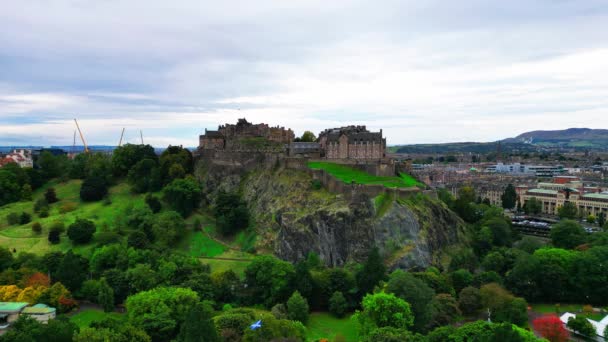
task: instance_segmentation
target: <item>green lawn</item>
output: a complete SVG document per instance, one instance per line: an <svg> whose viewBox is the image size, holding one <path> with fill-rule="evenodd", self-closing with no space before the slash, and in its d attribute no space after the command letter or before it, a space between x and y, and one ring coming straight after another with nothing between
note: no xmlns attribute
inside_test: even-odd
<svg viewBox="0 0 608 342"><path fill-rule="evenodd" d="M192 232L190 237L189 248L190 255L196 257L215 257L221 255L228 248L212 239L202 232L198 231L196 232Z"/></svg>
<svg viewBox="0 0 608 342"><path fill-rule="evenodd" d="M121 319L123 316L122 314L113 312L111 313L106 313L100 310L94 309L88 309L80 312L69 317L70 321L77 325L81 328L90 326L91 323L95 321L100 321L106 318L113 317Z"/></svg>
<svg viewBox="0 0 608 342"><path fill-rule="evenodd" d="M357 323L353 320L351 320L351 315L341 319L336 318L328 313L311 313L307 326L308 332L307 337L308 341L315 341L322 338L328 338L331 342L337 335L341 335L349 342L353 342L358 340L357 327Z"/></svg>
<svg viewBox="0 0 608 342"><path fill-rule="evenodd" d="M375 176L363 171L345 165L328 162L309 162L308 167L312 169L320 169L324 170L335 177L346 183L354 182L358 184L379 184L391 188L402 188L411 187L421 184L410 175L402 173L400 177L394 176Z"/></svg>

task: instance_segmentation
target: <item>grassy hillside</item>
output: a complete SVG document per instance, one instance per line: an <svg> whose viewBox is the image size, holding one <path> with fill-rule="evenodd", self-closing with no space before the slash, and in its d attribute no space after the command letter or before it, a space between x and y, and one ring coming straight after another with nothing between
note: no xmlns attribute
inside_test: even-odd
<svg viewBox="0 0 608 342"><path fill-rule="evenodd" d="M0 246L15 249L16 253L25 252L41 255L53 251L66 251L71 249L88 257L99 243L96 238L101 232L113 230L117 219L128 207L145 206L144 194L134 194L130 191L130 187L126 182L121 182L110 188L108 199L96 202L81 202L79 195L81 180L72 180L65 182L55 180L34 192L32 201L25 201L13 203L0 207ZM196 231L188 230L177 248L195 257L200 258L202 262L209 264L213 270L224 270L231 269L242 275L247 264L254 256L249 253L241 252L241 250L249 250L255 242L256 234L249 232L241 232L231 239L223 240L216 234L213 219L208 215L198 212L187 218L188 228L197 219L203 224L203 231ZM61 221L67 227L78 218L89 219L96 223L97 231L91 243L84 245L73 245L64 232L61 237L61 243L54 245L49 243L47 239L49 229L54 222ZM32 211L35 201L43 197L44 193L49 187L54 187L59 201L50 205L49 217L41 218ZM22 225L8 225L6 216L13 212L20 214L26 212L32 215L32 222ZM42 233L37 234L32 231L33 222L39 222L43 227Z"/></svg>
<svg viewBox="0 0 608 342"><path fill-rule="evenodd" d="M308 167L312 169L320 169L324 170L333 176L347 183L354 182L358 184L379 184L391 188L399 188L412 187L421 184L410 175L401 173L400 177L394 176L375 176L363 171L345 165L328 162L309 162Z"/></svg>

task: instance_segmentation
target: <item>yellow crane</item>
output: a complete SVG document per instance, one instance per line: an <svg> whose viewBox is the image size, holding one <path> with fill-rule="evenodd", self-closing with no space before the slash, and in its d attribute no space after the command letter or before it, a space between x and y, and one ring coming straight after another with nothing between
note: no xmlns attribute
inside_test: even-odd
<svg viewBox="0 0 608 342"><path fill-rule="evenodd" d="M79 133L84 147L84 151L85 153L89 153L89 150L83 135L76 119L74 119L75 123Z"/></svg>

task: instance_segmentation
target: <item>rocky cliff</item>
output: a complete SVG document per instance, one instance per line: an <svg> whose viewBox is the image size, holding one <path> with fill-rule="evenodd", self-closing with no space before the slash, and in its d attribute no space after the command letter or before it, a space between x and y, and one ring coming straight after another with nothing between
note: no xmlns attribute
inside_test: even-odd
<svg viewBox="0 0 608 342"><path fill-rule="evenodd" d="M341 195L331 194L324 189L314 189L311 185L311 177L305 172L285 169L267 162L265 167L255 167L255 157L250 155L241 161L232 160L198 160L197 174L205 186L205 194L209 202L213 201L214 194L218 189L239 191L250 207L259 236L258 247L271 251L283 259L297 261L305 258L310 251L317 253L328 265L337 266L352 261L363 261L371 247L378 246L389 262L391 267L397 268L426 267L438 261L444 246L459 244L464 234L462 221L439 201L420 194L405 200L396 200L383 195L373 199L361 194L347 202Z"/></svg>

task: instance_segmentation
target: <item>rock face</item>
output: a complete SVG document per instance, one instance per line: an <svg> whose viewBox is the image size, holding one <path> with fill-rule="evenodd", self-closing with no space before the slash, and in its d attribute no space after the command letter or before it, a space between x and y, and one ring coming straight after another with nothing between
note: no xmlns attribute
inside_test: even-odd
<svg viewBox="0 0 608 342"><path fill-rule="evenodd" d="M363 261L373 246L378 246L393 268L426 267L438 261L443 247L459 243L464 235L462 221L439 201L420 194L409 199L396 201L390 198L370 198L364 195L358 196L347 202L342 196L330 193L323 189L314 190L309 176L306 172L277 168L257 168L243 172L242 168L230 163L209 161L204 165L198 165L199 177L203 182L208 200L212 202L215 193L218 189L239 191L247 202L256 223L258 234L258 247L272 252L281 258L294 262L305 258L311 251L317 253L328 266L339 266L351 261Z"/></svg>

